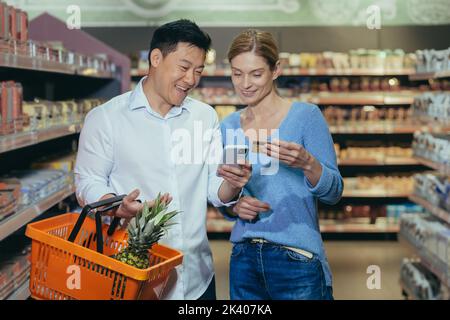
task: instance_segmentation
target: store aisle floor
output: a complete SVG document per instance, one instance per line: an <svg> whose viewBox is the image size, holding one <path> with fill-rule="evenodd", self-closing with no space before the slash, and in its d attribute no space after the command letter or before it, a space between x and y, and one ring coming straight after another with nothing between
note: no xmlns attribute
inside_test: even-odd
<svg viewBox="0 0 450 320"><path fill-rule="evenodd" d="M335 299L403 299L399 282L399 273L401 262L404 257L410 257L415 252L403 242L389 241L326 241L325 246L334 278L334 295ZM216 274L216 281L217 295L218 299L229 299L229 288L228 279L229 257L231 246L228 241L220 240L213 240L211 243L214 259ZM367 274L367 268L372 265L379 266L381 273L381 289L367 289L367 280L371 274Z"/></svg>

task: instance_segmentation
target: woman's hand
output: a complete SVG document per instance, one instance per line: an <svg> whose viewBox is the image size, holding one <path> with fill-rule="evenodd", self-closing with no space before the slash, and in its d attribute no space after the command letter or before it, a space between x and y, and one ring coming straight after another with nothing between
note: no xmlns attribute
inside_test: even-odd
<svg viewBox="0 0 450 320"><path fill-rule="evenodd" d="M307 150L300 145L296 143L277 140L274 139L272 142L268 142L262 149L267 155L277 159L291 167L303 170L309 181L314 187L319 180L322 173L322 167L319 161L312 156Z"/></svg>
<svg viewBox="0 0 450 320"><path fill-rule="evenodd" d="M241 219L246 220L252 220L257 217L259 213L270 210L270 205L255 198L249 196L245 196L239 199L239 200L233 208L233 212L237 214Z"/></svg>

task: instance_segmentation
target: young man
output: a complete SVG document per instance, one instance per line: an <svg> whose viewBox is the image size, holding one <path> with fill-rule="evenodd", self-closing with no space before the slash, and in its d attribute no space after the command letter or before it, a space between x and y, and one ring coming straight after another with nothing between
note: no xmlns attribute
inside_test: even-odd
<svg viewBox="0 0 450 320"><path fill-rule="evenodd" d="M129 194L114 214L127 220L135 216L142 206L137 200L152 200L160 192L165 193L164 198L170 202L169 210L180 210L162 243L182 251L184 255L183 263L172 274L162 293L163 299L215 299L214 275L212 257L206 234L206 219L207 199L215 206L229 206L235 203L239 196L242 188L249 180L251 169L249 165L218 167L217 158L221 157L222 143L217 115L212 107L187 96L190 91L198 85L204 65L206 53L210 47L211 40L196 24L187 20L179 20L164 25L156 30L151 41L149 56L150 66L148 76L144 77L133 91L123 94L92 110L87 116L81 133L75 171L76 193L81 203L89 203L110 197L114 194Z"/></svg>

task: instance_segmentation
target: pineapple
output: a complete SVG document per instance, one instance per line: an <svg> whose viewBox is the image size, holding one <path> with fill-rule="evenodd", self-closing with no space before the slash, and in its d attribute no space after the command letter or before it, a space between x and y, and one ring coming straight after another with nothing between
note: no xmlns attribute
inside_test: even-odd
<svg viewBox="0 0 450 320"><path fill-rule="evenodd" d="M166 212L169 204L161 200L161 196L159 193L153 204L150 208L147 202L144 203L143 208L131 221L127 229L129 238L128 239L128 246L114 256L115 259L140 269L145 269L149 267L149 250L153 244L157 243L163 235L167 232L167 228L175 223L168 223L169 220L180 212L176 211Z"/></svg>

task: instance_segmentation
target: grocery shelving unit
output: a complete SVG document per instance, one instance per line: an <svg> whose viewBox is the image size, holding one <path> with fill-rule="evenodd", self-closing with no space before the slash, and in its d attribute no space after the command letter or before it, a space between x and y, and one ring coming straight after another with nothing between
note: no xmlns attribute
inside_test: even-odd
<svg viewBox="0 0 450 320"><path fill-rule="evenodd" d="M9 296L5 299L8 300L27 300L30 296L29 284L29 280L28 280L24 283Z"/></svg>
<svg viewBox="0 0 450 320"><path fill-rule="evenodd" d="M31 100L36 96L47 100L64 99L106 98L120 94L122 90L122 71L125 75L129 66L129 59L116 51L81 31L77 30L75 40L72 33L68 36L63 34L65 45L76 46L77 52L88 55L92 54L91 50L98 50L98 52L116 52L112 59L118 67L117 72L113 74L108 72L97 72L93 69L81 69L70 65L33 58L18 56L4 53L0 53L0 69L2 76L2 81L12 79L23 84L24 97ZM13 134L0 137L0 155L9 155L19 152L31 161L35 155L33 151L45 144L50 145L58 141L58 147L62 143L69 148L73 149L82 127L82 123L72 123L64 125L53 126L37 130ZM5 241L14 234L16 236L29 223L74 194L75 190L73 182L36 203L26 207L19 207L16 212L0 221L0 241ZM48 40L60 40L61 33L68 31L64 23L46 14L30 22L30 35L33 40L43 41ZM13 292L7 299L16 300L28 299L29 295L28 281ZM16 169L15 157L11 155L9 163L7 160L0 173L5 174L11 169ZM68 88L64 93L58 92L62 81L71 81L76 84L76 88ZM35 85L30 79L43 79L44 86ZM56 148L46 147L51 151L60 151ZM87 86L89 90L80 90L83 86ZM121 58L125 59L127 63L122 64ZM49 24L50 28L43 28ZM76 45L70 42L75 41Z"/></svg>
<svg viewBox="0 0 450 320"><path fill-rule="evenodd" d="M417 255L420 259L421 264L439 278L441 285L446 286L446 290L444 290L448 295L443 297L443 299L450 299L450 260L445 263L428 250L420 241L409 234L400 232L401 239L402 239L414 248ZM418 204L424 208L434 217L445 225L450 230L450 212L437 206L421 196L413 193L409 195L409 199L413 202ZM435 170L444 175L450 176L450 164L439 163L423 157L415 155L413 158L425 166ZM450 78L450 71L444 71L442 72L436 72L410 75L409 78L412 81L423 81L425 80ZM439 132L450 133L450 128L443 126L443 129ZM409 297L412 293L403 288L404 291ZM428 124L439 126L438 122ZM449 250L449 248L445 248L445 250Z"/></svg>
<svg viewBox="0 0 450 320"><path fill-rule="evenodd" d="M7 237L37 217L41 214L68 197L74 193L75 189L74 185L69 185L64 188L56 192L48 197L44 199L39 202L24 208L19 208L16 213L0 221L0 241Z"/></svg>
<svg viewBox="0 0 450 320"><path fill-rule="evenodd" d="M80 133L82 126L81 122L80 124L73 124L57 126L35 131L25 132L15 134L2 137L0 137L0 154L6 152L11 151L30 146L43 142L56 139L70 135Z"/></svg>
<svg viewBox="0 0 450 320"><path fill-rule="evenodd" d="M423 73L416 73L409 75L409 79L413 81L425 80L434 79L438 79L449 78L450 76L450 71L446 70L448 71L435 72Z"/></svg>

